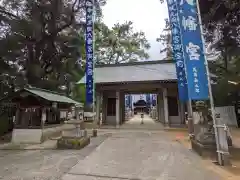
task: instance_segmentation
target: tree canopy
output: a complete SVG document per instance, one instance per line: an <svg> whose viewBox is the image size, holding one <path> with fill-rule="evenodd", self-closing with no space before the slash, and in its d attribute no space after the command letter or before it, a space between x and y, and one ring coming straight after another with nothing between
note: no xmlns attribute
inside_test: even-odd
<svg viewBox="0 0 240 180"><path fill-rule="evenodd" d="M202 22L204 27L205 40L214 44L214 47L216 50L221 52L221 56L215 61L210 61L209 65L211 72L218 76L217 85L213 87L216 104L223 105L230 104L235 101L236 104L236 94L240 88L239 84L240 82L240 56L239 52L240 48L240 1L238 0L200 0L200 10L202 18Z"/></svg>
<svg viewBox="0 0 240 180"><path fill-rule="evenodd" d="M76 99L83 101L84 97L84 87L75 84L79 79L83 77L85 69L85 0L0 0L0 41L1 45L0 54L0 97L28 85L66 93L66 95L71 96ZM111 28L107 27L102 21L102 7L106 4L106 0L95 0L95 45L95 58L97 63L119 63L131 61L135 61L149 57L145 50L150 47L143 32L134 32L131 21L123 24L117 24Z"/></svg>
<svg viewBox="0 0 240 180"><path fill-rule="evenodd" d="M156 40L156 41L161 43L164 46L162 47L164 48L160 49L160 53L166 53L166 58L168 59L172 59L172 43L171 45L172 41L171 28L170 26L169 19L165 19L165 27L160 35Z"/></svg>
<svg viewBox="0 0 240 180"><path fill-rule="evenodd" d="M144 59L144 60L149 58L149 56L146 51L146 50L150 48L150 45L147 40L145 36L144 32L134 32L133 28L133 24L130 20L122 24L116 23L112 28L108 28L104 23L99 24L99 31L96 32L96 62L99 64L114 64L121 63L138 61Z"/></svg>

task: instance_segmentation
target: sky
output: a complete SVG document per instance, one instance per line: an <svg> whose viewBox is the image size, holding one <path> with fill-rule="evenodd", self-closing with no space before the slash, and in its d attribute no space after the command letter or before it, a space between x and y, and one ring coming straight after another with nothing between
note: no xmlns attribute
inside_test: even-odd
<svg viewBox="0 0 240 180"><path fill-rule="evenodd" d="M135 30L137 31L141 30L141 31L145 32L147 38L151 45L151 49L148 52L150 56L149 60L161 60L165 55L160 54L161 44L158 42L156 42L156 38L160 35L165 25L164 19L168 17L168 12L166 3L161 4L159 0L107 0L107 4L103 8L103 14L104 18L103 19L106 24L111 28L116 22L123 23L126 21L132 21Z"/></svg>

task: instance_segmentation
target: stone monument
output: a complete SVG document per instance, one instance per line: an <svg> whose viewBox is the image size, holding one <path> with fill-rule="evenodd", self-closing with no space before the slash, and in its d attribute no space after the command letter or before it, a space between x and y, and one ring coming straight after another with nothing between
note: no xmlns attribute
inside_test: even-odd
<svg viewBox="0 0 240 180"><path fill-rule="evenodd" d="M57 145L59 149L80 149L84 147L90 143L90 137L88 137L87 131L88 130L84 129L84 121L79 119L73 119L63 122L70 128L62 131L62 136L60 140L59 138Z"/></svg>
<svg viewBox="0 0 240 180"><path fill-rule="evenodd" d="M199 155L206 157L216 157L217 153L215 134L213 123L213 119L211 113L211 112L205 102L201 101L197 101L199 102L196 102L196 110L200 118L197 124L194 125L194 137L191 141L192 147ZM231 137L226 135L228 146L232 145ZM217 118L217 121L219 121L219 118ZM218 122L219 126L220 122ZM224 136L225 135L221 136L224 137Z"/></svg>

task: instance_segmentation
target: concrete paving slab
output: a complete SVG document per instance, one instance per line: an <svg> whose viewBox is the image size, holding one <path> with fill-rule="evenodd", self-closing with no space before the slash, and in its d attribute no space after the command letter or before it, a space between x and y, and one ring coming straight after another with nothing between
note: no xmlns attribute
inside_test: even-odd
<svg viewBox="0 0 240 180"><path fill-rule="evenodd" d="M70 170L68 175L63 176L62 180L69 180L69 174L73 176L80 176L77 178L85 180L85 174L91 179L105 177L105 179L109 179L113 178L120 179L126 179L155 180L159 179L164 180L191 180L194 176L194 180L220 180L221 178L212 172L205 169L199 157L188 150L178 142L174 141L164 132L158 133L142 132L137 132L127 133L121 130L119 133L115 133L101 144L95 151L83 160L82 160Z"/></svg>
<svg viewBox="0 0 240 180"><path fill-rule="evenodd" d="M91 175L81 175L67 174L66 176L65 174L65 179L68 180L81 180L79 179L88 180L107 180L105 179L110 180L128 180L130 179L122 178L106 177L102 176L104 177L102 177Z"/></svg>
<svg viewBox="0 0 240 180"><path fill-rule="evenodd" d="M95 148L105 140L109 136L99 136L91 139L91 143L86 147L80 150L0 150L0 179L3 180L60 180L63 174L67 173L68 171L82 159L83 159L87 156L94 151Z"/></svg>

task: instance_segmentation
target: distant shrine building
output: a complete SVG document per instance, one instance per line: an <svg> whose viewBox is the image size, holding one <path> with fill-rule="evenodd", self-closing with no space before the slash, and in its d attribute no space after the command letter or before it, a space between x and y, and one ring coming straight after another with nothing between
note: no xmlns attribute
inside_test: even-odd
<svg viewBox="0 0 240 180"><path fill-rule="evenodd" d="M184 115L185 109L184 104L179 101L178 93L178 89L175 65L174 62L166 60L159 61L149 61L118 64L98 65L95 67L96 99L97 120L100 118L100 109L102 113L102 123L108 125L120 125L125 122L125 109L128 105L133 111L134 106L136 111L144 111L151 106L155 106L157 113L157 120L165 125L174 126L184 124ZM133 104L134 100L133 101L134 96L127 96L131 94L148 94L151 96L146 96L142 98L143 101ZM77 83L84 84L85 82L85 76ZM132 98L132 100L128 99Z"/></svg>
<svg viewBox="0 0 240 180"><path fill-rule="evenodd" d="M134 112L134 114L141 113L147 113L149 114L152 107L154 106L153 102L154 101L150 98L155 96L151 94L127 94L129 95L125 95L126 100L125 107L128 108Z"/></svg>

